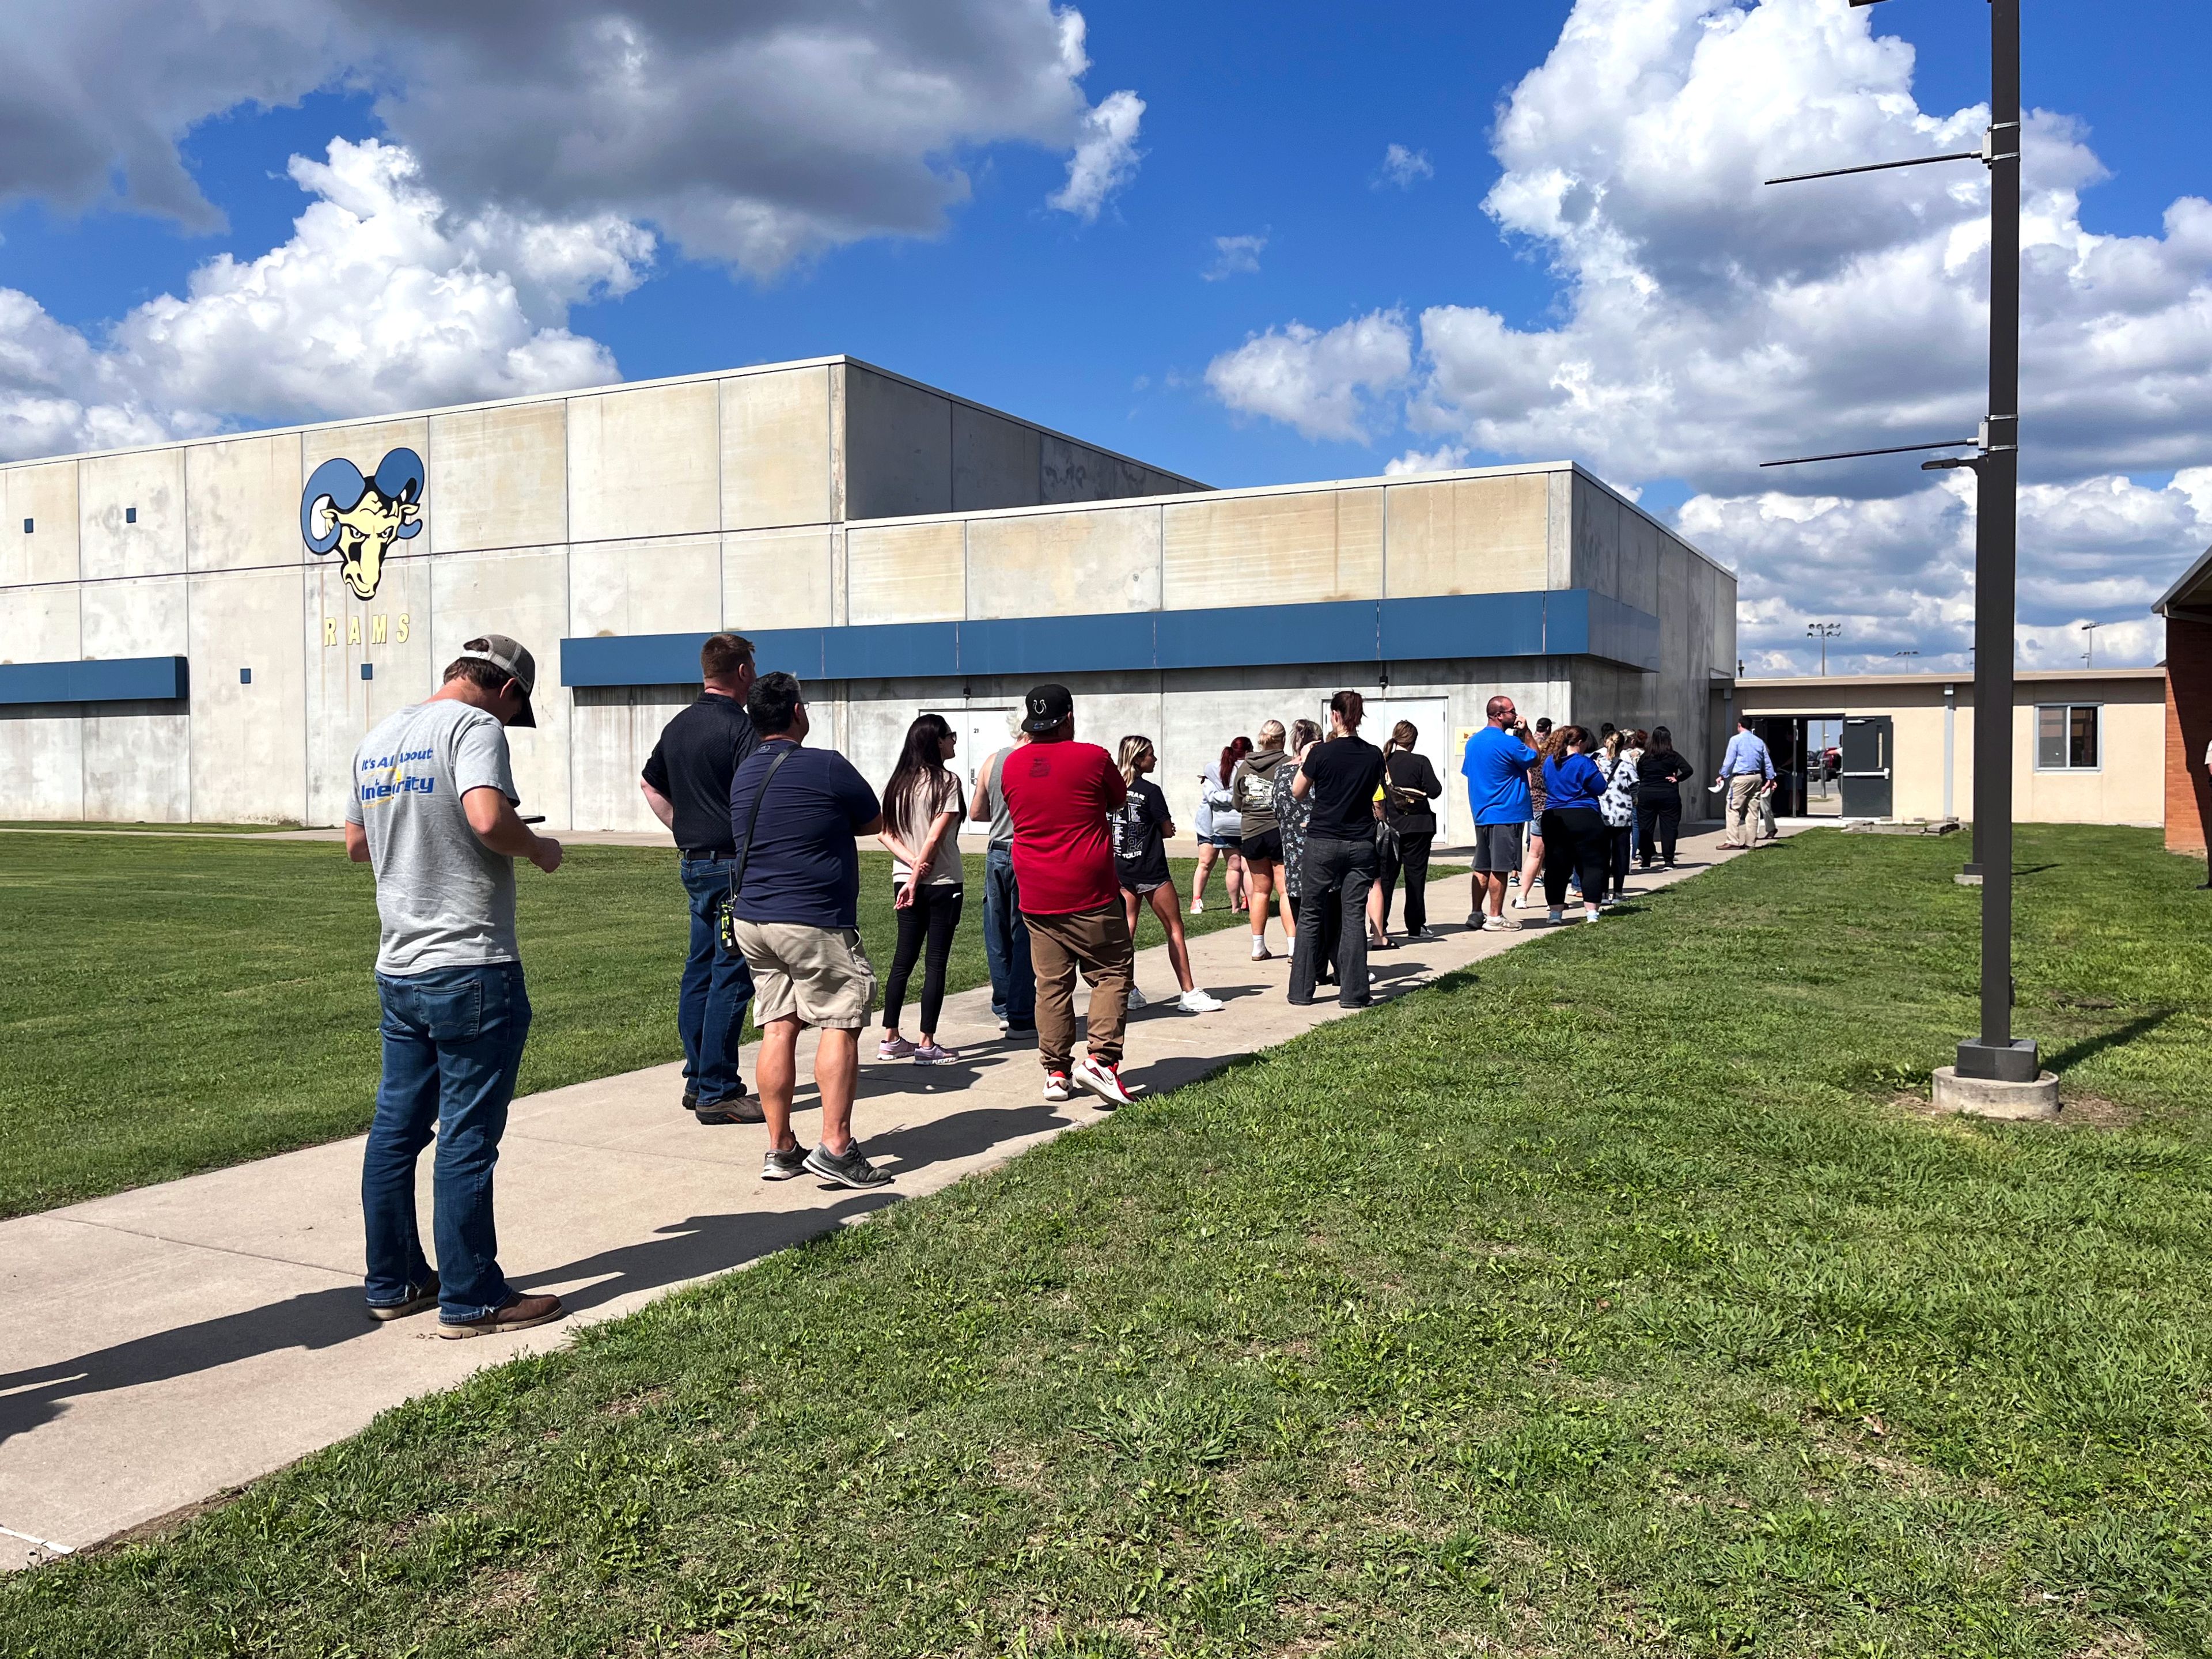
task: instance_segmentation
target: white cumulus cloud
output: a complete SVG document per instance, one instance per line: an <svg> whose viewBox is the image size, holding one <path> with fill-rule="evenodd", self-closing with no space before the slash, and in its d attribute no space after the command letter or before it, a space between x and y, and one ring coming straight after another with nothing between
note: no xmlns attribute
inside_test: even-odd
<svg viewBox="0 0 2212 1659"><path fill-rule="evenodd" d="M1410 190L1417 182L1434 176L1434 168L1426 150L1415 151L1404 145L1394 143L1388 146L1376 180L1377 186L1387 184L1402 190Z"/></svg>
<svg viewBox="0 0 2212 1659"><path fill-rule="evenodd" d="M1088 69L1082 13L1039 0L473 0L436 6L413 0L76 0L70 6L0 6L0 203L35 198L72 210L111 202L210 230L222 221L191 177L178 145L199 121L244 106L286 104L331 84L368 92L389 136L417 158L424 184L465 216L497 207L535 221L592 222L607 214L653 226L690 253L763 276L864 237L935 234L971 189L965 159L1006 142L1071 154L1069 179L1053 203L1088 221L1133 173L1141 99L1125 90L1091 105L1080 82Z"/></svg>
<svg viewBox="0 0 2212 1659"><path fill-rule="evenodd" d="M1309 437L1365 441L1368 407L1373 397L1403 384L1412 367L1412 336L1401 313L1379 310L1322 332L1297 321L1249 338L1244 344L1212 360L1206 372L1206 382L1217 398L1235 410L1287 422Z"/></svg>
<svg viewBox="0 0 2212 1659"><path fill-rule="evenodd" d="M1260 255L1267 246L1269 238L1265 234L1241 234L1214 237L1214 258L1200 273L1205 281L1219 281L1236 275L1256 274L1260 269Z"/></svg>
<svg viewBox="0 0 2212 1659"><path fill-rule="evenodd" d="M183 296L164 295L135 307L104 339L94 340L56 321L25 294L0 289L0 454L12 458L217 430L239 417L274 422L392 410L604 383L618 377L611 353L564 326L568 306L594 295L625 293L643 279L655 250L652 235L617 216L567 222L522 218L497 210L458 217L421 183L413 155L390 143L334 140L324 161L293 157L290 175L316 198L299 217L289 241L248 262L222 254L196 270Z"/></svg>
<svg viewBox="0 0 2212 1659"><path fill-rule="evenodd" d="M1109 94L1084 117L1084 133L1069 161L1065 185L1048 198L1048 204L1087 223L1095 222L1105 204L1133 179L1141 156L1136 144L1146 102L1131 91L1121 90Z"/></svg>
<svg viewBox="0 0 2212 1659"><path fill-rule="evenodd" d="M1419 363L1399 412L1423 441L1513 458L1577 458L1620 485L1686 480L1685 529L1742 570L1747 653L1801 653L1805 617L1846 614L1874 653L1952 645L1972 605L1968 487L1931 488L1909 457L1778 473L1757 469L1762 459L1972 435L1984 399L1988 266L1986 173L1972 162L1770 188L1763 178L1850 162L1978 148L1986 109L1923 110L1913 93L1913 51L1841 0L1577 0L1552 52L1513 89L1492 134L1500 174L1483 204L1500 230L1548 264L1559 289L1553 316L1524 328L1478 301L1434 304L1419 313ZM2083 227L2079 198L2104 172L2077 121L2040 110L2027 121L2023 215L2023 623L2036 629L2140 606L2204 543L2191 486L2155 480L2212 462L2212 202L2178 199L2154 235L2105 236ZM1321 377L1304 410L1283 378L1208 378L1225 403L1322 437L1346 435L1340 395Z"/></svg>

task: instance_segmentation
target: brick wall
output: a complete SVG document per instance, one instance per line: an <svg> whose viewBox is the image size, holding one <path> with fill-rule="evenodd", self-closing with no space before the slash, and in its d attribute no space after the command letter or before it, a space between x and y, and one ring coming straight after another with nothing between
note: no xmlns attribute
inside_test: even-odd
<svg viewBox="0 0 2212 1659"><path fill-rule="evenodd" d="M2168 849L2179 853L2204 853L2212 821L2212 785L2203 764L2208 744L2212 743L2212 623L2170 617L2166 626L2166 838Z"/></svg>

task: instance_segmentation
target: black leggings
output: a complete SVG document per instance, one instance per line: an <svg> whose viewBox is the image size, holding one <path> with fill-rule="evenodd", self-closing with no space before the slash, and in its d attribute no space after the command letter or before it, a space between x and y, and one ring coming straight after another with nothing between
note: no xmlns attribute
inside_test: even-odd
<svg viewBox="0 0 2212 1659"><path fill-rule="evenodd" d="M1435 832L1401 832L1379 838L1382 853L1382 923L1387 932L1395 886L1402 870L1407 886L1404 915L1408 933L1420 932L1425 926L1425 890L1429 860Z"/></svg>
<svg viewBox="0 0 2212 1659"><path fill-rule="evenodd" d="M1570 875L1578 875L1585 904L1597 905L1606 890L1610 849L1610 832L1595 807L1547 808L1541 819L1544 844L1544 884L1548 908L1564 908Z"/></svg>
<svg viewBox="0 0 2212 1659"><path fill-rule="evenodd" d="M1616 828L1607 825L1607 831L1609 846L1609 892L1612 898L1618 899L1625 896L1625 884L1631 867L1634 830L1632 825Z"/></svg>
<svg viewBox="0 0 2212 1659"><path fill-rule="evenodd" d="M1664 797L1643 796L1638 805L1643 867L1649 869L1656 855L1670 866L1675 860L1682 804L1678 792L1670 789Z"/></svg>
<svg viewBox="0 0 2212 1659"><path fill-rule="evenodd" d="M918 958L924 959L924 985L920 1007L920 1031L935 1034L945 994L945 969L952 939L962 914L965 890L961 884L915 886L912 904L896 911L897 935L893 963L884 986L884 1027L887 1031L898 1028L911 972Z"/></svg>

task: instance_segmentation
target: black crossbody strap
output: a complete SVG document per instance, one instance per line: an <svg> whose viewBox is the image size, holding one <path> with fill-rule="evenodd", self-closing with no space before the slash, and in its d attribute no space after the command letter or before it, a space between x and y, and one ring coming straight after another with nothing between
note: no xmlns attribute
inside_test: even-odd
<svg viewBox="0 0 2212 1659"><path fill-rule="evenodd" d="M796 743L787 743L781 752L776 755L767 768L749 815L744 842L740 848L730 879L729 901L733 905L738 896L762 805L769 785L776 773L800 746Z"/></svg>

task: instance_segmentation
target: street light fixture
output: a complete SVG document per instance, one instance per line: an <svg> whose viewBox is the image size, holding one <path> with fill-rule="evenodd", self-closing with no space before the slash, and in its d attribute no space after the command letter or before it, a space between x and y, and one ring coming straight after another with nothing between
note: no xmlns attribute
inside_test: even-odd
<svg viewBox="0 0 2212 1659"><path fill-rule="evenodd" d="M1923 471L1969 469L1977 479L1976 612L1973 807L1975 854L1968 873L1979 872L1982 895L1979 1034L1959 1044L1956 1073L1959 1079L2032 1085L2041 1077L2039 1046L2012 1036L2013 726L2019 430L2021 116L2020 106L2020 0L1988 0L1991 29L1991 119L1979 149L1771 179L1772 184L1968 159L1983 161L1990 180L1989 410L1974 443L1939 442L1801 459L1807 460L1841 459L1924 449L1972 448L1976 453L1923 461ZM1882 0L1849 0L1854 9Z"/></svg>
<svg viewBox="0 0 2212 1659"><path fill-rule="evenodd" d="M2094 647L2095 630L2104 624L2098 622L2089 622L2080 625L2086 636L2084 657L2085 668L2094 668Z"/></svg>

